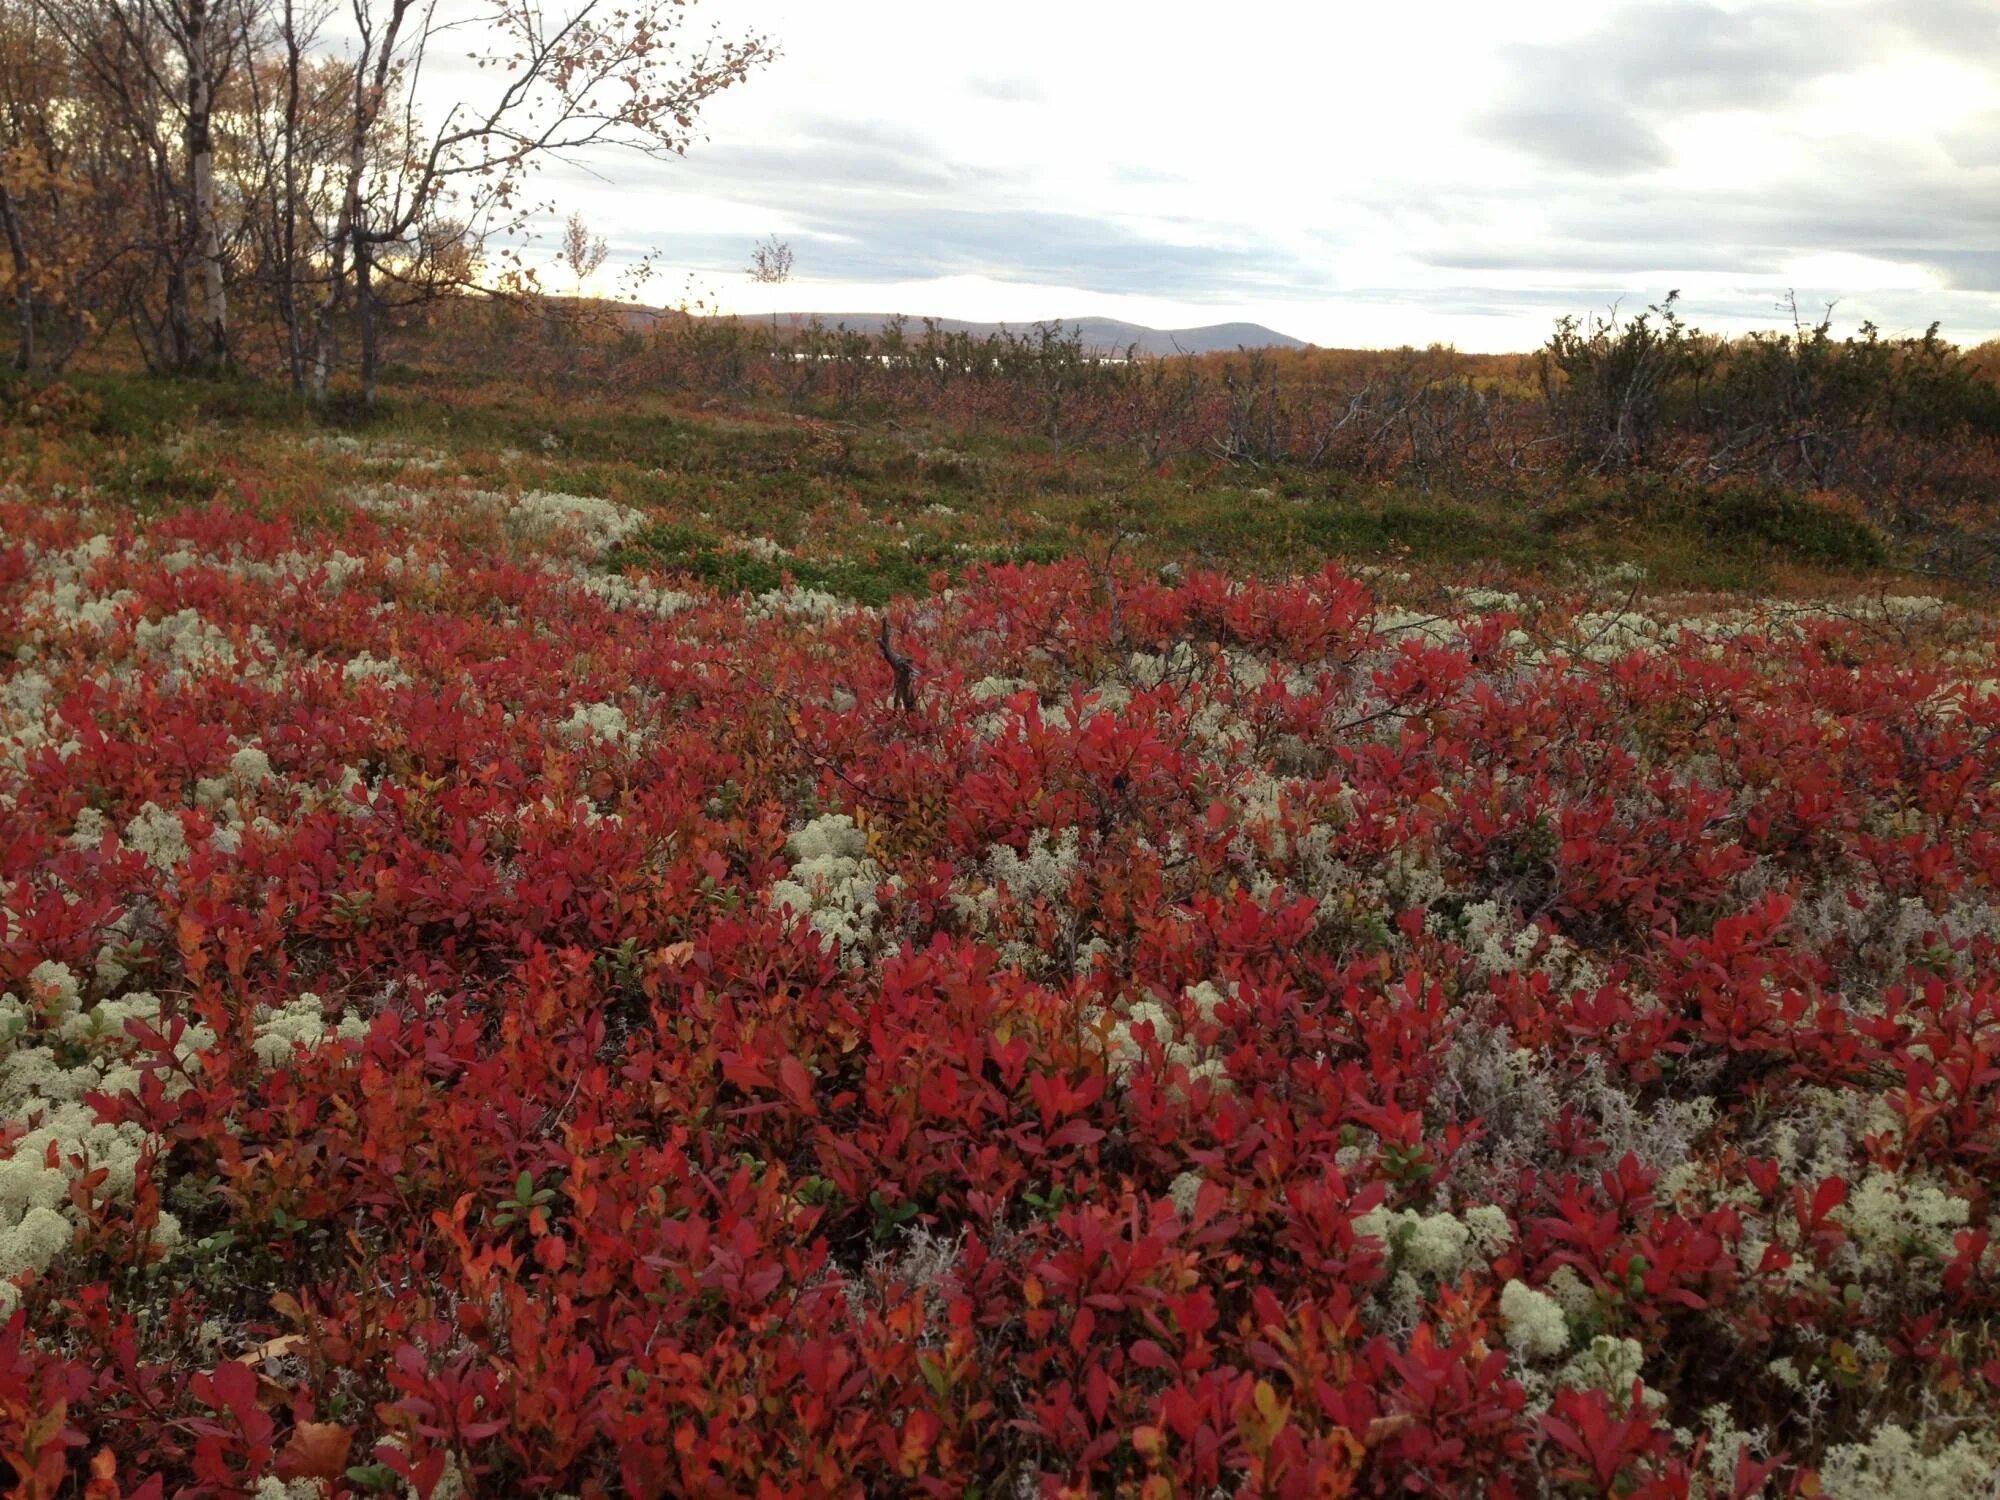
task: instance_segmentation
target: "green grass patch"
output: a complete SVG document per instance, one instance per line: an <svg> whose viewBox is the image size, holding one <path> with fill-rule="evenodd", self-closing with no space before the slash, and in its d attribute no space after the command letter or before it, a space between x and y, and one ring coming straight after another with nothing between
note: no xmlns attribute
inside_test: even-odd
<svg viewBox="0 0 2000 1500"><path fill-rule="evenodd" d="M691 578L723 593L762 593L781 588L787 582L873 605L928 592L932 573L942 561L896 550L883 550L872 555L770 558L721 544L710 534L670 523L655 523L643 528L602 560L609 568L644 567Z"/></svg>
<svg viewBox="0 0 2000 1500"><path fill-rule="evenodd" d="M1803 497L1765 486L1735 484L1713 490L1653 476L1583 484L1537 514L1536 527L1546 540L1646 562L1658 581L1726 589L1763 587L1775 563L1798 564L1835 573L1867 572L1891 566L1894 557L1884 537L1863 521Z"/></svg>
<svg viewBox="0 0 2000 1500"><path fill-rule="evenodd" d="M1861 520L1799 496L1779 491L1733 488L1702 496L1700 504L1691 510L1691 519L1730 538L1760 542L1792 558L1837 569L1867 569L1881 567L1889 561L1889 550L1881 535Z"/></svg>

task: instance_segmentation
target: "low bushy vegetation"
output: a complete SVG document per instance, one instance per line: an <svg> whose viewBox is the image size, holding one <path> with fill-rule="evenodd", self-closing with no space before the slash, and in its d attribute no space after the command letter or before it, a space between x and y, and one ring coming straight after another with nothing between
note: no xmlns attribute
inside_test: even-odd
<svg viewBox="0 0 2000 1500"><path fill-rule="evenodd" d="M838 454L846 432L893 424L1016 443L1035 440L1055 459L1071 453L1128 455L1134 472L1226 470L1247 490L1339 496L1396 488L1517 513L1565 512L1612 487L1618 510L1639 502L1673 526L1712 527L1849 566L1865 565L1887 540L1930 571L1991 582L1996 537L1992 479L2000 459L2000 403L1984 351L1960 351L1937 336L1888 340L1872 329L1837 340L1828 320L1729 342L1702 334L1678 319L1672 298L1646 315L1562 323L1537 356L1462 356L1448 350L1256 352L1162 360L1107 358L1054 325L979 337L927 323L916 333L895 324L878 337L820 326L629 314L545 376L551 392L610 383L705 401L790 411ZM520 373L518 350L463 308L445 337L463 370L486 367L488 342ZM949 460L926 466L926 478L949 481L963 477ZM1677 517L1654 501L1665 493L1683 501Z"/></svg>
<svg viewBox="0 0 2000 1500"><path fill-rule="evenodd" d="M99 376L9 392L0 472L0 1455L24 1496L683 1493L1969 1495L2000 1460L2000 1252L1993 1243L2000 702L1993 616L1898 578L1910 545L1841 498L1660 470L1574 474L1533 506L1492 489L1066 439L995 419L845 422L743 397L394 386L368 429L326 429L254 387Z"/></svg>

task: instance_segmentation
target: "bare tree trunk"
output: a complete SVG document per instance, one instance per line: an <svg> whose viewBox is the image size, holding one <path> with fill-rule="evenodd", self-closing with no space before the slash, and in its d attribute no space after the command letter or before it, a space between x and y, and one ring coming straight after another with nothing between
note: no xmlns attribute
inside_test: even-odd
<svg viewBox="0 0 2000 1500"><path fill-rule="evenodd" d="M213 42L207 0L189 0L184 14L187 79L186 143L189 163L191 204L203 289L206 347L202 356L219 370L229 363L228 322L224 259L215 201L212 126Z"/></svg>
<svg viewBox="0 0 2000 1500"><path fill-rule="evenodd" d="M345 274L343 241L337 233L331 247L328 288L316 312L311 393L314 403L323 407L326 403L334 351L336 319L341 306Z"/></svg>
<svg viewBox="0 0 2000 1500"><path fill-rule="evenodd" d="M194 342L189 294L185 266L177 260L167 269L166 314L168 341L166 368L178 373L187 371L194 362Z"/></svg>
<svg viewBox="0 0 2000 1500"><path fill-rule="evenodd" d="M365 163L366 119L358 111L351 136L347 184L340 213L329 246L328 285L316 314L312 395L316 404L325 405L334 354L338 315L343 304L347 275L347 253L352 246L358 268L362 250L360 241L361 181Z"/></svg>
<svg viewBox="0 0 2000 1500"><path fill-rule="evenodd" d="M292 0L284 0L283 34L286 51L286 97L283 128L283 197L280 236L282 268L280 307L287 333L288 366L294 393L305 393L305 367L298 293L297 225L299 193L297 157L302 52Z"/></svg>
<svg viewBox="0 0 2000 1500"><path fill-rule="evenodd" d="M32 372L35 355L35 338L33 296L29 263L12 197L5 185L0 183L0 225L4 230L15 271L18 330L14 363L16 368L26 372Z"/></svg>
<svg viewBox="0 0 2000 1500"><path fill-rule="evenodd" d="M385 88L397 32L409 0L399 0L391 15L388 32L375 59L376 80L371 90L368 68L375 43L374 27L365 0L355 0L355 15L363 46L354 66L352 111L349 121L348 156L342 206L328 247L329 281L316 317L313 386L313 400L320 405L325 405L334 350L336 318L344 298L347 254L352 250L357 280L361 276L366 252L363 222L363 180L366 169L368 137Z"/></svg>
<svg viewBox="0 0 2000 1500"><path fill-rule="evenodd" d="M362 402L364 411L372 411L375 404L379 350L378 345L377 310L372 281L372 247L364 234L356 238L355 284L361 355Z"/></svg>

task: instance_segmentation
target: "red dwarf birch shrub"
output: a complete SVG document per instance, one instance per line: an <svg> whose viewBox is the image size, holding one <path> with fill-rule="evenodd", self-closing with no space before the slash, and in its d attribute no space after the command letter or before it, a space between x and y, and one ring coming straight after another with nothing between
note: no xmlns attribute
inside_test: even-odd
<svg viewBox="0 0 2000 1500"><path fill-rule="evenodd" d="M1725 612L1472 592L1422 612L1336 570L1269 584L1069 565L983 568L881 620L810 589L737 596L598 564L638 517L590 498L475 493L417 465L309 513L219 504L138 520L81 503L0 503L0 1451L20 1497L586 1494L1970 1496L2000 1460L2000 1266L1993 1185L2000 1167L2000 714L1992 623L1915 598L1838 609L1751 601Z"/></svg>

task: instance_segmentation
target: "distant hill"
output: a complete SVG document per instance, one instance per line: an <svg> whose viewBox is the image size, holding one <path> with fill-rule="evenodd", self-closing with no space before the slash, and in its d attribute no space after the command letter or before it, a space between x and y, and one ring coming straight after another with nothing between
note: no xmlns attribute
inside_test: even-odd
<svg viewBox="0 0 2000 1500"><path fill-rule="evenodd" d="M1134 345L1144 355L1200 354L1259 348L1299 349L1307 347L1305 342L1255 323L1235 322L1166 331L1110 318L1088 317L1056 320L1066 333L1074 327L1093 353L1121 354ZM837 325L872 334L879 332L893 315L815 313L777 314L779 324L806 323L816 316L828 328ZM954 319L936 319L941 328L983 336L1009 329L1019 333L1031 328L1033 323L983 323ZM912 337L921 334L923 318L906 317L906 332Z"/></svg>

